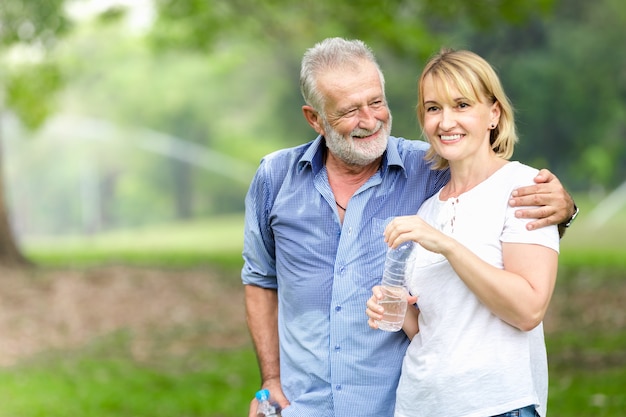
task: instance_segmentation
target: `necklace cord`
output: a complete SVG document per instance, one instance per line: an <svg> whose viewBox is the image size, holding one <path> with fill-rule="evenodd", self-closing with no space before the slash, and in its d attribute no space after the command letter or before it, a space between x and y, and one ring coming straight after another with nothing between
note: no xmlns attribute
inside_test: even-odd
<svg viewBox="0 0 626 417"><path fill-rule="evenodd" d="M344 211L346 211L346 208L341 205L335 200L336 205L341 209Z"/></svg>

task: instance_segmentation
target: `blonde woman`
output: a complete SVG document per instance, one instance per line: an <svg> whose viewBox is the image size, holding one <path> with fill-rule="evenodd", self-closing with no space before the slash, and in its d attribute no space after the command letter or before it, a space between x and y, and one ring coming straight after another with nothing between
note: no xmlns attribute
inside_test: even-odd
<svg viewBox="0 0 626 417"><path fill-rule="evenodd" d="M419 309L409 308L403 329L411 341L404 360L396 398L395 416L478 416L546 416L548 370L542 323L553 292L557 273L559 237L556 225L529 231L525 219L516 218L508 203L512 190L531 183L538 170L510 160L517 138L512 107L493 68L482 58L469 51L443 50L428 62L419 80L417 115L424 134L431 146L427 155L437 170L449 167L451 178L439 192L424 202L416 215L395 217L384 230L385 241L392 248L410 239L417 243L413 254L415 265L407 281L408 290L418 298ZM376 328L383 309L376 302L382 297L378 287L374 287L372 296L367 303L370 327Z"/></svg>

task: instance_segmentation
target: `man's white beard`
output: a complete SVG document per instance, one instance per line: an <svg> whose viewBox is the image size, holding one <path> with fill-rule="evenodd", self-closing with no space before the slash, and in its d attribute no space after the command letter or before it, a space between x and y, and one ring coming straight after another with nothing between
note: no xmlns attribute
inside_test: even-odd
<svg viewBox="0 0 626 417"><path fill-rule="evenodd" d="M342 136L327 123L326 119L323 119L325 134L326 145L331 153L348 165L363 166L370 164L382 155L386 149L391 130L392 119L390 114L386 126L382 121L378 121L376 128L372 130L360 129L356 129L350 133L346 138ZM384 132L374 141L361 142L358 140L353 140L351 136L369 136L380 130Z"/></svg>

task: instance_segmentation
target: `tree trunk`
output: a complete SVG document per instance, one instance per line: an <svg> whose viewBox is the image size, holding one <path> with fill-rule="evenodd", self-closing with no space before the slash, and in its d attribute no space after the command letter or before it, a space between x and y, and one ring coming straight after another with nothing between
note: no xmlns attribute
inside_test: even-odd
<svg viewBox="0 0 626 417"><path fill-rule="evenodd" d="M2 129L0 124L0 266L9 267L23 267L32 265L30 261L22 254L17 245L15 238L9 219L9 215L8 208L5 197L4 180L4 152L2 144Z"/></svg>

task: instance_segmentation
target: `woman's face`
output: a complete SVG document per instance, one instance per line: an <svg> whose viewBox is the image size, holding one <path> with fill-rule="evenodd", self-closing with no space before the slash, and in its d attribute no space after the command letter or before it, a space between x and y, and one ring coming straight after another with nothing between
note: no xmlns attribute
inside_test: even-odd
<svg viewBox="0 0 626 417"><path fill-rule="evenodd" d="M454 85L449 89L450 95L429 74L423 80L422 97L424 104L424 118L423 129L431 145L439 155L450 162L462 160L470 157L479 152L491 151L489 141L492 125L497 125L500 115L500 108L497 102L492 104L483 96L479 97L480 101L475 101L463 96Z"/></svg>

